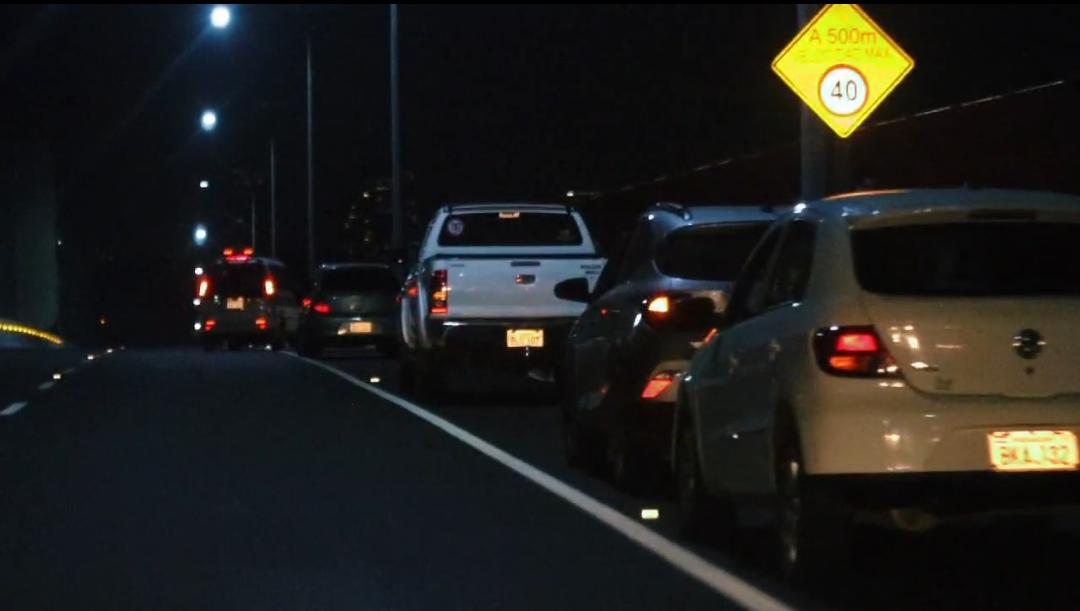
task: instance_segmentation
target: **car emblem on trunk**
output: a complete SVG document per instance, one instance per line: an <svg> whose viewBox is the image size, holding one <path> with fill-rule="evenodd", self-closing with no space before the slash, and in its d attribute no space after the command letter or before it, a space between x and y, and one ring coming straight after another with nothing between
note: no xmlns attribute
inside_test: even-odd
<svg viewBox="0 0 1080 611"><path fill-rule="evenodd" d="M1032 329L1023 329L1016 334L1013 339L1013 347L1019 356L1025 359L1035 359L1041 352L1046 343L1040 333Z"/></svg>

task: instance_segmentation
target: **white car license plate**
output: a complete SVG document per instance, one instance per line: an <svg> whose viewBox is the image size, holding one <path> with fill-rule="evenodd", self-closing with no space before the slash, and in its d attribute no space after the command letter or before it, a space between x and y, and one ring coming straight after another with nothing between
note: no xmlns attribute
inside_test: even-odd
<svg viewBox="0 0 1080 611"><path fill-rule="evenodd" d="M1076 434L1070 431L1043 430L1045 431L1008 431L992 432L988 434L988 440L991 464L996 471L1040 471L1075 470L1080 462L1080 457Z"/></svg>
<svg viewBox="0 0 1080 611"><path fill-rule="evenodd" d="M373 326L371 322L364 322L350 322L348 325L348 334L369 334L373 331Z"/></svg>
<svg viewBox="0 0 1080 611"><path fill-rule="evenodd" d="M544 346L544 331L541 329L508 329L506 333L506 344L508 348L540 348Z"/></svg>
<svg viewBox="0 0 1080 611"><path fill-rule="evenodd" d="M240 298L227 298L226 302L226 306L228 310L244 310L244 300L241 296Z"/></svg>

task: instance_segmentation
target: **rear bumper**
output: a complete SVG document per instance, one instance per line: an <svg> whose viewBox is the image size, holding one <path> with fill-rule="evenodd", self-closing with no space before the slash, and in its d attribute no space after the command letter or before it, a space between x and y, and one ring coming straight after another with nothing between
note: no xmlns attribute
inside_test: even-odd
<svg viewBox="0 0 1080 611"><path fill-rule="evenodd" d="M478 361L490 364L515 363L527 363L533 366L552 366L560 360L564 352L567 336L576 319L559 318L555 319L526 319L504 320L478 319L452 320L428 320L427 325L428 338L433 348L447 355L461 355L474 362ZM544 331L544 346L537 348L508 348L507 343L507 331L512 329L539 329Z"/></svg>
<svg viewBox="0 0 1080 611"><path fill-rule="evenodd" d="M996 475L991 461L990 436L992 432L1043 430L1070 431L1080 437L1080 398L1073 396L1023 399L999 397L941 396L919 392L903 380L853 379L828 379L801 384L802 392L790 394L799 420L802 445L808 474L831 475L978 472Z"/></svg>
<svg viewBox="0 0 1080 611"><path fill-rule="evenodd" d="M939 516L956 516L1003 512L1026 512L1063 507L1080 507L1080 472L1043 473L956 472L952 473L822 476L813 478L819 489L831 499L855 510L876 511L891 509L917 508Z"/></svg>
<svg viewBox="0 0 1080 611"><path fill-rule="evenodd" d="M365 316L344 316L332 315L309 315L301 319L299 329L300 334L304 339L315 340L327 345L360 345L383 341L396 340L398 333L398 323L396 318L391 315L369 317ZM350 323L371 323L371 332L355 333L350 331Z"/></svg>

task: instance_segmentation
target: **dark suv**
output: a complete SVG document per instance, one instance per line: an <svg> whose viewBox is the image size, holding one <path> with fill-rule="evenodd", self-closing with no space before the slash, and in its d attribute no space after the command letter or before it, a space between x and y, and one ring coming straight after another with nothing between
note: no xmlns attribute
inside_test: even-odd
<svg viewBox="0 0 1080 611"><path fill-rule="evenodd" d="M207 270L197 281L195 330L201 337L205 350L214 351L223 343L231 349L237 349L249 344L270 345L275 349L281 349L296 330L300 306L295 284L287 268L279 261L270 258L256 257L250 248L238 254L227 248L224 256Z"/></svg>
<svg viewBox="0 0 1080 611"><path fill-rule="evenodd" d="M759 207L686 206L666 203L653 206L642 215L623 255L613 254L591 294L583 278L569 280L556 287L557 296L590 304L571 331L561 375L563 395L563 433L566 456L571 464L597 470L609 468L617 484L631 490L657 484L670 447L673 411L680 379L697 347L703 342L726 305L733 281L751 250L776 216L770 210Z"/></svg>

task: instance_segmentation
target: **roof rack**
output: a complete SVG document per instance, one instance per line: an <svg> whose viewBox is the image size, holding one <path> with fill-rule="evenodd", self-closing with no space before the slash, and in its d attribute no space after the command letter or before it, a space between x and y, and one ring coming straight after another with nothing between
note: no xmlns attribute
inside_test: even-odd
<svg viewBox="0 0 1080 611"><path fill-rule="evenodd" d="M653 207L657 209L673 213L679 215L683 220L687 221L691 220L692 216L689 208L682 204L674 202L656 202Z"/></svg>

